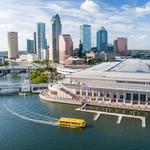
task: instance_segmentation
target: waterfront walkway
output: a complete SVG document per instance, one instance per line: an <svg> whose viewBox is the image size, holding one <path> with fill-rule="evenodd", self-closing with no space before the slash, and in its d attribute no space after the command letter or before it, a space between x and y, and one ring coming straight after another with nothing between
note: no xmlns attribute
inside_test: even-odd
<svg viewBox="0 0 150 150"><path fill-rule="evenodd" d="M48 94L48 90L44 90L46 91L42 91L39 95L40 98L46 101L51 102L57 103L68 104L77 105L81 105L81 101L74 100L70 98L64 98L66 99L63 98L53 97Z"/></svg>
<svg viewBox="0 0 150 150"><path fill-rule="evenodd" d="M87 103L88 105L97 106L106 107L110 108L125 109L130 110L145 111L150 111L150 105L144 104L146 105L138 104L134 104L126 103L112 102L98 101L88 101Z"/></svg>
<svg viewBox="0 0 150 150"><path fill-rule="evenodd" d="M134 110L138 111L149 112L150 110L150 105L146 104L142 105L143 104L139 104L123 103L116 102L100 101L94 101L90 100L92 101L86 101L86 104L92 106L104 107L109 108L121 109L128 110ZM55 98L48 94L48 90L44 91L40 94L40 98L41 96L43 100L44 99L48 101L59 102L60 99L60 103L66 103L73 104L77 103L78 104L82 104L83 100L74 98L67 98L63 97L65 98L57 97Z"/></svg>

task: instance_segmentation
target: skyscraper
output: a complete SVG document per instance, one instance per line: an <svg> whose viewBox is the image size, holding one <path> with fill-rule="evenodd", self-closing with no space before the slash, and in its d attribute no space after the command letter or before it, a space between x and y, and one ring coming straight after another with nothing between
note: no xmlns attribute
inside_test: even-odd
<svg viewBox="0 0 150 150"><path fill-rule="evenodd" d="M117 40L114 40L113 46L114 48L114 53L117 53Z"/></svg>
<svg viewBox="0 0 150 150"><path fill-rule="evenodd" d="M108 40L108 36L107 31L102 25L101 30L100 28L97 32L97 52L103 52L101 51L107 52Z"/></svg>
<svg viewBox="0 0 150 150"><path fill-rule="evenodd" d="M81 40L79 44L78 57L81 58L83 57L83 43L82 45Z"/></svg>
<svg viewBox="0 0 150 150"><path fill-rule="evenodd" d="M34 40L28 39L27 40L27 49L28 53L34 53Z"/></svg>
<svg viewBox="0 0 150 150"><path fill-rule="evenodd" d="M73 56L73 42L71 36L68 34L63 34L59 36L59 63L63 63L61 64L65 63L65 60L71 56Z"/></svg>
<svg viewBox="0 0 150 150"><path fill-rule="evenodd" d="M109 53L113 53L114 49L114 48L113 44L109 43L107 47L107 52Z"/></svg>
<svg viewBox="0 0 150 150"><path fill-rule="evenodd" d="M82 48L83 53L86 52L90 51L91 49L91 26L89 25L83 24L85 25L80 26L80 45Z"/></svg>
<svg viewBox="0 0 150 150"><path fill-rule="evenodd" d="M47 48L47 44L45 43L47 43L45 31L46 30L45 27L45 23L40 23L42 22L38 23L37 24L37 59L41 60L42 49L46 49Z"/></svg>
<svg viewBox="0 0 150 150"><path fill-rule="evenodd" d="M36 55L37 51L37 41L36 43L37 39L36 41L37 36L36 38L36 32L33 33L34 41L34 52Z"/></svg>
<svg viewBox="0 0 150 150"><path fill-rule="evenodd" d="M56 14L56 15L52 17L51 21L52 25L52 61L56 63L60 62L59 61L59 36L62 32L62 27L60 18L58 14Z"/></svg>
<svg viewBox="0 0 150 150"><path fill-rule="evenodd" d="M8 58L11 59L16 59L18 55L18 33L16 32L8 32Z"/></svg>
<svg viewBox="0 0 150 150"><path fill-rule="evenodd" d="M117 54L123 55L127 53L127 38L123 37L118 37L116 41L115 39L114 45L115 51Z"/></svg>

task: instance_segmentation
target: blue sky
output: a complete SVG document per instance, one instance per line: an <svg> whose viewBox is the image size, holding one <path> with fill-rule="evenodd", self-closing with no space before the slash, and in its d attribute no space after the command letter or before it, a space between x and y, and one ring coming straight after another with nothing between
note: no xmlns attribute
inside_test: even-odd
<svg viewBox="0 0 150 150"><path fill-rule="evenodd" d="M74 47L78 47L79 37L79 26L83 24L91 24L92 28L92 45L95 46L96 36L96 32L103 24L108 31L109 42L112 43L117 37L121 36L128 37L129 49L150 49L150 1L146 0L20 0L22 1L14 0L0 0L0 50L7 50L7 31L17 31L19 35L19 49L26 49L26 38L32 38L33 31L36 31L36 22L46 22L48 43L50 43L50 23L51 17L57 13L60 15L63 27L63 33L70 33L74 42Z"/></svg>

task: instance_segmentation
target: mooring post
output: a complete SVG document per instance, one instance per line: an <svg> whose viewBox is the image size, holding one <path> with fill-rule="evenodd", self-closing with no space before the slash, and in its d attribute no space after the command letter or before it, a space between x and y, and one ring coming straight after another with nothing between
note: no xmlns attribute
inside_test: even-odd
<svg viewBox="0 0 150 150"><path fill-rule="evenodd" d="M122 120L123 115L122 117L122 115L118 115L117 125L118 124L120 124Z"/></svg>
<svg viewBox="0 0 150 150"><path fill-rule="evenodd" d="M146 126L146 120L144 116L143 118L141 118L142 123L142 127L145 128Z"/></svg>

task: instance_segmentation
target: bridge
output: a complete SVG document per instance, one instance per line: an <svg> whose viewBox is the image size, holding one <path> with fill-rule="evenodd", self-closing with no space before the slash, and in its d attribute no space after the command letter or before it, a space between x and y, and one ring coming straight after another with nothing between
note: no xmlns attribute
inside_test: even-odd
<svg viewBox="0 0 150 150"><path fill-rule="evenodd" d="M30 72L37 69L43 69L44 67L45 66L41 66L37 65L39 66L4 66L0 67L0 76L3 76L9 73L15 72L18 73L25 73Z"/></svg>
<svg viewBox="0 0 150 150"><path fill-rule="evenodd" d="M18 92L22 93L21 92L27 93L25 92L32 92L30 93L35 92L37 91L37 92L43 89L46 89L48 87L48 83L35 84L31 84L19 83L13 83L9 84L0 84L0 91L4 90L5 89L18 89Z"/></svg>
<svg viewBox="0 0 150 150"><path fill-rule="evenodd" d="M44 68L44 66L38 66L40 65L36 66L24 66L20 65L22 66L2 66L0 67L0 71L11 70L35 70L40 68Z"/></svg>

